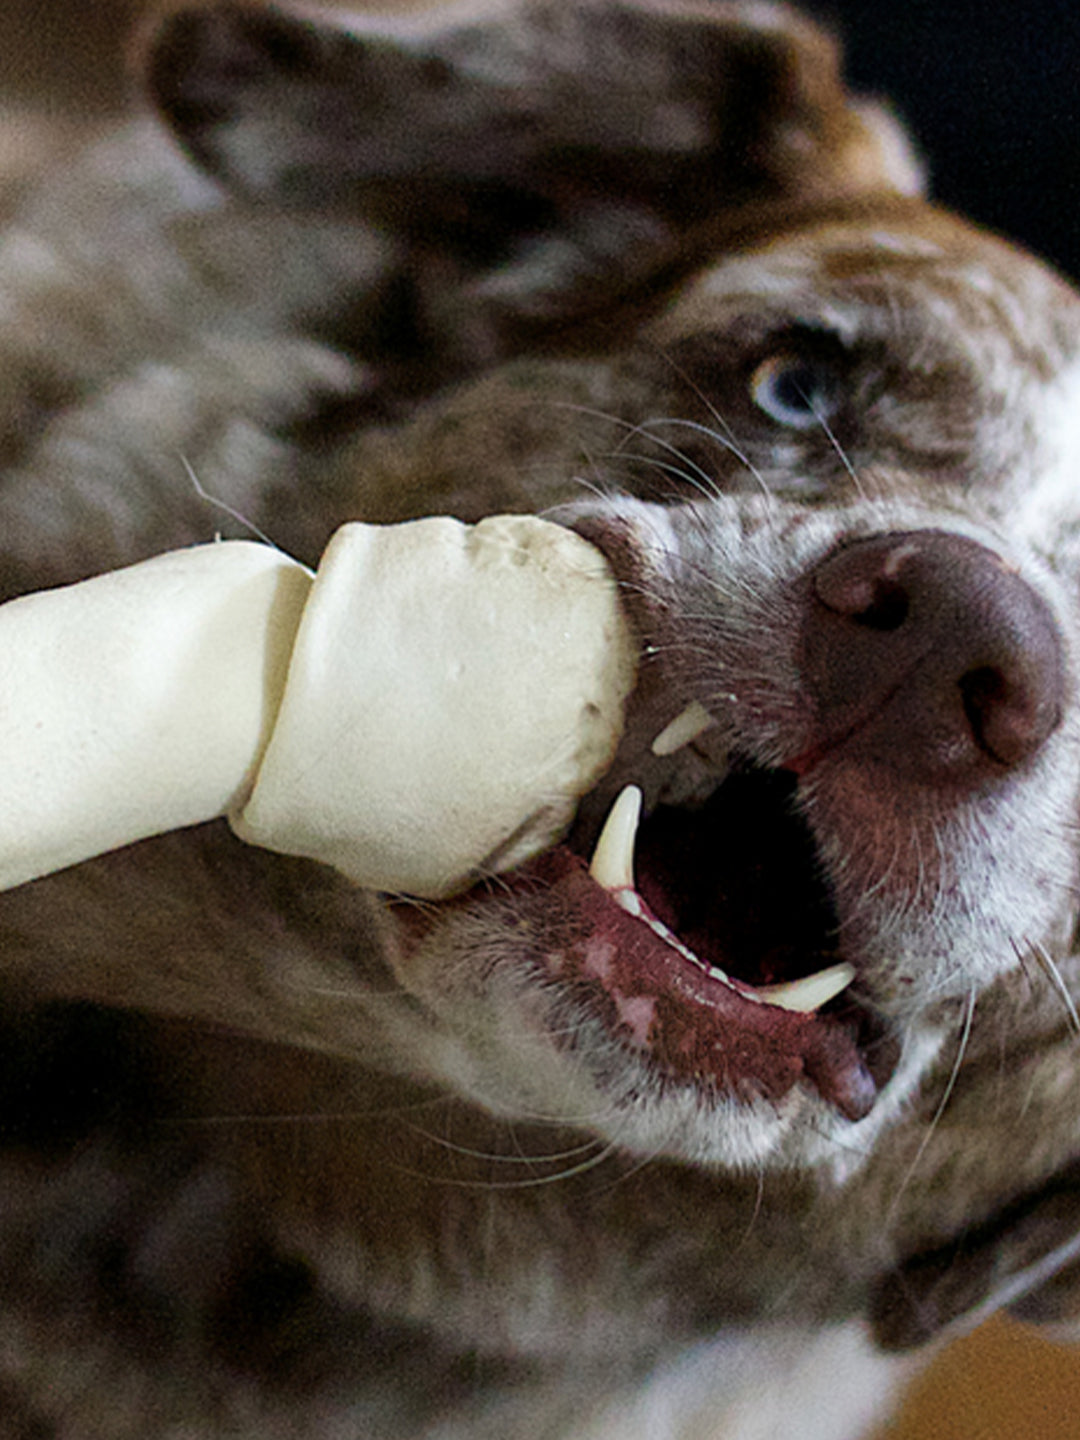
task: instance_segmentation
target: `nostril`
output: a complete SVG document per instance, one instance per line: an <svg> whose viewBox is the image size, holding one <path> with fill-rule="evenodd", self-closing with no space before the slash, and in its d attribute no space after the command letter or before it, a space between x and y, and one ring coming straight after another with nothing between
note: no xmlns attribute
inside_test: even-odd
<svg viewBox="0 0 1080 1440"><path fill-rule="evenodd" d="M1002 672L994 667L985 666L972 670L960 678L959 685L965 715L977 744L987 753L1004 763L1013 763L1007 755L997 753L993 741L1000 726L994 724L995 712L1007 702L1008 686Z"/></svg>
<svg viewBox="0 0 1080 1440"><path fill-rule="evenodd" d="M898 630L907 618L911 606L908 591L896 576L897 560L896 555L889 555L885 564L878 563L868 570L861 555L850 556L842 553L820 570L813 579L816 597L827 609L869 630L887 632ZM906 558L906 546L900 558Z"/></svg>
<svg viewBox="0 0 1080 1440"><path fill-rule="evenodd" d="M873 588L873 593L868 602L862 609L849 616L857 624L871 630L886 633L898 630L906 622L910 609L910 599L903 587L895 581L881 580Z"/></svg>
<svg viewBox="0 0 1080 1440"><path fill-rule="evenodd" d="M1045 714L1044 697L1038 684L1032 684L1029 677L1018 673L1012 677L996 667L984 666L968 672L959 682L964 712L976 743L986 754L1006 766L1015 765L1035 750L1060 721L1059 713Z"/></svg>

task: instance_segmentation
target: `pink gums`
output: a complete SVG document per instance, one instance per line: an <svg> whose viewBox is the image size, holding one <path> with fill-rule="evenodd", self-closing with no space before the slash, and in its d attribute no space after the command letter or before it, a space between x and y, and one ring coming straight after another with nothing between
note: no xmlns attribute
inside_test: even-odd
<svg viewBox="0 0 1080 1440"><path fill-rule="evenodd" d="M677 953L644 924L622 910L590 876L583 861L561 846L525 867L522 875L534 894L538 883L544 887L545 909L559 915L559 942L546 950L546 962L553 976L573 986L612 1031L637 1050L646 1050L656 1065L681 1081L706 1082L737 1097L779 1100L801 1081L807 1081L851 1120L863 1117L872 1105L877 1091L849 1028L832 1018L794 1013L746 998Z"/></svg>

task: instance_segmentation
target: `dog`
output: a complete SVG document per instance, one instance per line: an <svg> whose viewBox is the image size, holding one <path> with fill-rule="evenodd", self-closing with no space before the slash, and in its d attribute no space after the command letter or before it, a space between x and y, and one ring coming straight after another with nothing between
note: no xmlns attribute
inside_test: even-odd
<svg viewBox="0 0 1080 1440"><path fill-rule="evenodd" d="M259 534L310 563L342 522L534 510L582 532L611 561L643 656L618 754L559 846L438 906L361 892L317 865L244 847L218 823L153 839L0 895L3 968L0 1434L99 1440L290 1436L855 1440L941 1340L1000 1308L1065 1334L1080 1308L1078 922L1080 296L1044 265L928 202L921 162L889 107L845 91L835 42L791 9L761 0L494 0L484 8L370 12L215 1L177 6L143 26L134 47L147 112L29 184L0 240L0 592L6 599L220 535ZM628 784L641 788L645 819L617 843L641 893L614 895L587 868L609 813Z"/></svg>

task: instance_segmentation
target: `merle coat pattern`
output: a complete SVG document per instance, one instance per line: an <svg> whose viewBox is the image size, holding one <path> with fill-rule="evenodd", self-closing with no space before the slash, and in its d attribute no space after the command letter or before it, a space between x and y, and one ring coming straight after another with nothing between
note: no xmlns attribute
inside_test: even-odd
<svg viewBox="0 0 1080 1440"><path fill-rule="evenodd" d="M252 525L309 562L340 522L532 509L583 529L616 566L645 657L620 754L562 845L513 878L432 908L358 892L316 866L246 849L218 824L148 842L0 896L3 969L0 1434L102 1440L174 1436L521 1437L852 1437L864 1432L926 1343L1004 1304L1035 1322L1068 1322L1077 1306L1077 902L1080 297L1042 265L926 202L919 163L890 112L844 92L832 42L785 7L748 0L542 0L387 16L220 2L177 8L145 29L138 48L149 112L32 185L0 239L0 584L5 598ZM708 961L755 985L850 963L855 983L817 1015L792 1015L741 1001L601 894L583 867L609 804L628 779L645 791L638 880L654 908ZM714 723L675 755L655 755L652 739L693 701Z"/></svg>

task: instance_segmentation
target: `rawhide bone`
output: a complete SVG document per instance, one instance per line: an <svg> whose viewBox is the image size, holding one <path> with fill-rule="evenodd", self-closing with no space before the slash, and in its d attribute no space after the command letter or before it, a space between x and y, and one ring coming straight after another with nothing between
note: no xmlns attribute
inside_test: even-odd
<svg viewBox="0 0 1080 1440"><path fill-rule="evenodd" d="M528 516L495 516L472 526L441 517L392 526L345 525L332 539L315 574L267 545L229 540L174 552L64 588L27 595L0 606L0 888L7 888L145 837L226 815L238 837L259 846L328 863L362 886L430 898L445 897L486 873L510 868L554 842L613 757L635 671L636 648L605 559L590 543L562 527Z"/></svg>

